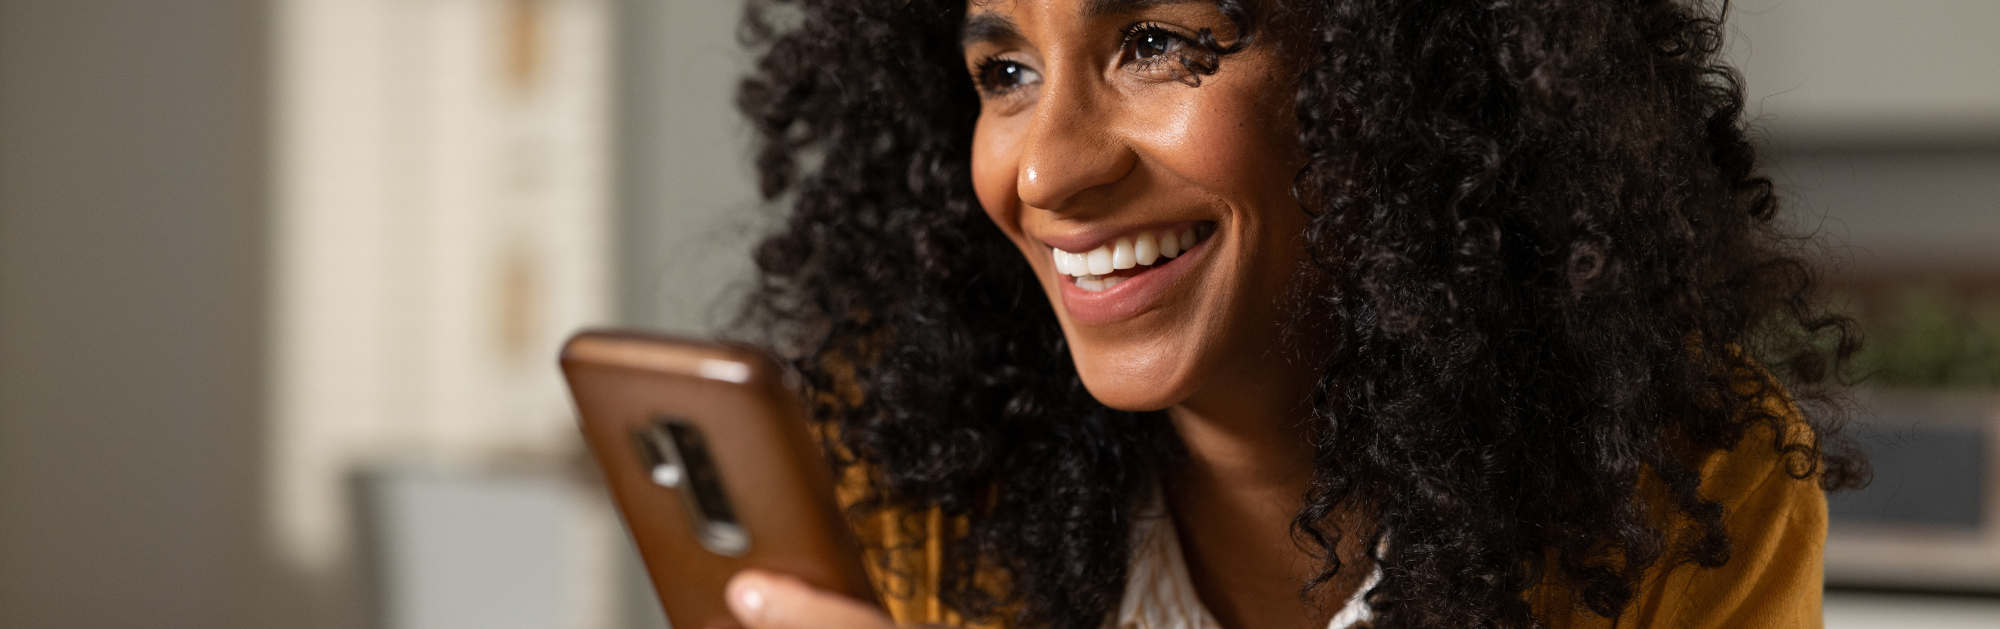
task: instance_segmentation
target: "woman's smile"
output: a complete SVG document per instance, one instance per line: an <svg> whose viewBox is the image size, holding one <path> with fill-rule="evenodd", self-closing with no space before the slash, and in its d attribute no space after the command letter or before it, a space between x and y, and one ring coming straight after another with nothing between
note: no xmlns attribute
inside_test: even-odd
<svg viewBox="0 0 2000 629"><path fill-rule="evenodd" d="M1037 272L1062 325L1081 379L1095 397L1116 409L1153 410L1182 404L1207 392L1241 388L1246 382L1264 380L1288 310L1277 303L1304 257L1299 236L1308 218L1290 194L1290 175L1299 168L1289 99L1290 81L1272 44L1250 46L1216 66L1203 33L1231 39L1235 24L1210 3L1079 4L1049 0L998 0L972 6L964 33L966 67L982 95L972 154L973 185L983 208Z"/></svg>
<svg viewBox="0 0 2000 629"><path fill-rule="evenodd" d="M1049 246L1051 264L1056 274L1055 283L1061 287L1060 300L1072 320L1086 325L1112 322L1131 317L1168 297L1180 278L1200 267L1208 238L1214 234L1213 222L1186 222L1162 226L1152 226L1116 236L1093 246L1089 236L1046 236L1037 238ZM1056 246L1056 242L1064 243L1069 247Z"/></svg>

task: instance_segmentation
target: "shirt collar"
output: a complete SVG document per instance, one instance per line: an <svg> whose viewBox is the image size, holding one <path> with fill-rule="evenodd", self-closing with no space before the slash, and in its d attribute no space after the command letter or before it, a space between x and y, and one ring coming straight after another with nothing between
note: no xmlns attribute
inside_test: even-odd
<svg viewBox="0 0 2000 629"><path fill-rule="evenodd" d="M1159 507L1142 510L1136 520L1133 533L1134 547L1125 590L1110 629L1222 629L1219 623L1200 601L1192 585L1172 519ZM1365 594L1381 577L1377 567L1330 621L1327 629L1351 629L1372 618L1364 599Z"/></svg>

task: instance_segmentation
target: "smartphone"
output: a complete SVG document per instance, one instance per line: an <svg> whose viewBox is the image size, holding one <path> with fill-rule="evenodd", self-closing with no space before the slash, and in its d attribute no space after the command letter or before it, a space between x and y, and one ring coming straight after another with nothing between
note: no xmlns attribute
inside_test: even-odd
<svg viewBox="0 0 2000 629"><path fill-rule="evenodd" d="M863 567L862 556L836 500L830 472L798 398L775 361L762 352L746 347L620 331L586 331L571 338L562 349L561 365L579 412L580 428L637 547L669 621L677 628L739 627L725 605L724 584L739 570L756 567L790 575L817 587L880 605Z"/></svg>

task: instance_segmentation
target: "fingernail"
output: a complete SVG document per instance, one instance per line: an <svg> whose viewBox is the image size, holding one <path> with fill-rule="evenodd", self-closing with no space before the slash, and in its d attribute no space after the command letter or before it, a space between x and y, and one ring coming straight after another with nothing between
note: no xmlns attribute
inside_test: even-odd
<svg viewBox="0 0 2000 629"><path fill-rule="evenodd" d="M761 591L753 587L742 587L735 594L736 603L741 611L751 614L760 613L765 603L765 598Z"/></svg>

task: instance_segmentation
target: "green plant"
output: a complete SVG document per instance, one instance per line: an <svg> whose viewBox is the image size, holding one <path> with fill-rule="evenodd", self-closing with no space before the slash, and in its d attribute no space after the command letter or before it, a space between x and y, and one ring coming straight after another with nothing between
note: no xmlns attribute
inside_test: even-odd
<svg viewBox="0 0 2000 629"><path fill-rule="evenodd" d="M1937 286L1920 286L1901 291L1885 314L1862 318L1867 341L1857 361L1871 383L1886 386L1967 388L1975 387L2000 388L2000 302L1967 298Z"/></svg>

